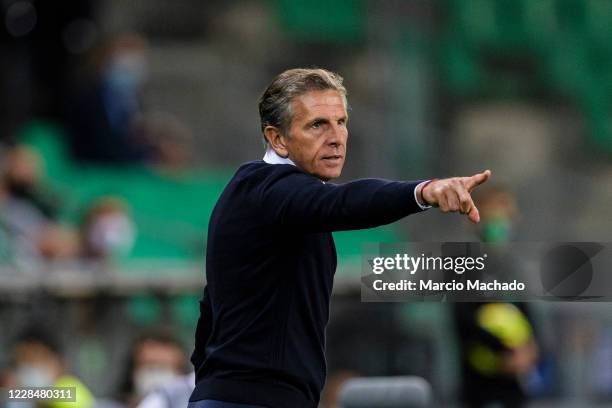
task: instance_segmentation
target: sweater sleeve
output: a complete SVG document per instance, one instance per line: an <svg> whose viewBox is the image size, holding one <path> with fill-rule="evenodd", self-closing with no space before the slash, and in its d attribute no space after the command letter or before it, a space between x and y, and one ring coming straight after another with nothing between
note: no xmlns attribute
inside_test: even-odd
<svg viewBox="0 0 612 408"><path fill-rule="evenodd" d="M421 181L409 182L392 181L381 179L362 179L338 185L326 183L297 169L293 170L284 169L267 178L261 186L260 197L264 213L272 222L282 226L312 232L327 232L370 228L394 222L410 214L423 211L415 199L414 190Z"/></svg>

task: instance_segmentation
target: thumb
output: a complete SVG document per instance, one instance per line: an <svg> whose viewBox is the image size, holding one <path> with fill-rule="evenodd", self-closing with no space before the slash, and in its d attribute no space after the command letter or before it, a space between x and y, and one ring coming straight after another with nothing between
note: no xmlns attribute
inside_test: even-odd
<svg viewBox="0 0 612 408"><path fill-rule="evenodd" d="M470 192L476 187L485 182L491 177L491 171L487 169L484 172L476 174L468 178L466 185L466 189Z"/></svg>
<svg viewBox="0 0 612 408"><path fill-rule="evenodd" d="M474 204L471 208L470 212L467 215L470 221L474 223L475 224L479 223L480 219L479 211L475 205Z"/></svg>

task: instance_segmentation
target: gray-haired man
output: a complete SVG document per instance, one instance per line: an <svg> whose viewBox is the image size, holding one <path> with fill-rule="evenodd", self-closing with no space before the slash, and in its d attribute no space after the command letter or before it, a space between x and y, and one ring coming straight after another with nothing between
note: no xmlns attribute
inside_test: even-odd
<svg viewBox="0 0 612 408"><path fill-rule="evenodd" d="M461 211L476 223L480 220L469 191L489 178L489 171L470 177L410 182L364 179L338 185L327 183L340 175L346 157L348 137L346 91L339 75L322 69L292 69L278 75L262 95L259 105L261 125L267 148L264 159L242 165L224 190L212 214L209 225L206 266L207 283L201 303L201 315L196 333L196 346L192 358L196 371L196 387L190 399L191 408L269 407L274 408L315 408L325 380L325 334L336 261L332 231L369 228L389 223L432 206L438 206L443 211Z"/></svg>

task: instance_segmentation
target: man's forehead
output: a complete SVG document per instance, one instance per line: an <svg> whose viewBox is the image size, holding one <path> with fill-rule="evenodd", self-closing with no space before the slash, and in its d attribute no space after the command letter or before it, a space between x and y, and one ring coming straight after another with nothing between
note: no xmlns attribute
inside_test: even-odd
<svg viewBox="0 0 612 408"><path fill-rule="evenodd" d="M339 92L335 90L317 90L311 91L297 97L293 100L295 112L296 115L320 115L324 114L341 115L346 115L346 111L345 100Z"/></svg>

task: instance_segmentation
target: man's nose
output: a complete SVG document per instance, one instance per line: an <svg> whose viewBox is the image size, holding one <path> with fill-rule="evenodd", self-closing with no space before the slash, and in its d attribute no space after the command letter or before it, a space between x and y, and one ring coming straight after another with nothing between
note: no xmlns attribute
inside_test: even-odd
<svg viewBox="0 0 612 408"><path fill-rule="evenodd" d="M331 128L328 141L328 144L333 147L338 147L342 145L343 135L343 129L338 125L332 125Z"/></svg>

